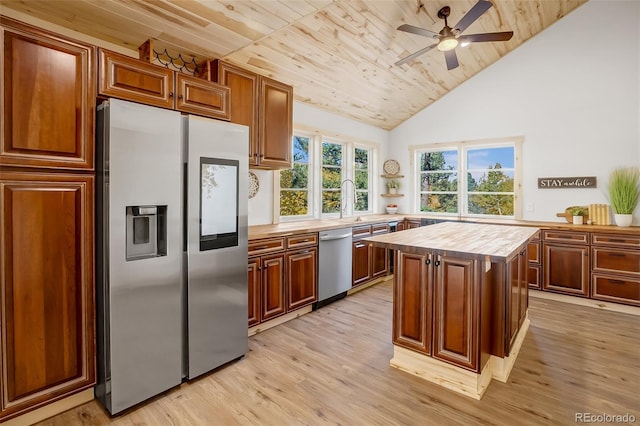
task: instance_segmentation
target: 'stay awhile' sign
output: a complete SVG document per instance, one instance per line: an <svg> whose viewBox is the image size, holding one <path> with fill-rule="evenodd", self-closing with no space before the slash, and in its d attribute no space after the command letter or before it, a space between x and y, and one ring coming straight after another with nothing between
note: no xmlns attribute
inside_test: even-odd
<svg viewBox="0 0 640 426"><path fill-rule="evenodd" d="M597 184L597 178L593 175L588 177L558 177L538 178L538 188L541 189L574 188L595 188Z"/></svg>

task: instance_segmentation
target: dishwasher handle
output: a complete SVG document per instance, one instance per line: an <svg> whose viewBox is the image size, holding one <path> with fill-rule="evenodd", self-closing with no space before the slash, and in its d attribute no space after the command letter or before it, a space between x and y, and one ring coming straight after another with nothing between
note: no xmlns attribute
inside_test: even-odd
<svg viewBox="0 0 640 426"><path fill-rule="evenodd" d="M342 239L348 238L352 237L352 233L350 231L349 233L337 235L330 235L332 236L324 235L326 236L320 235L319 240L322 241L328 241Z"/></svg>

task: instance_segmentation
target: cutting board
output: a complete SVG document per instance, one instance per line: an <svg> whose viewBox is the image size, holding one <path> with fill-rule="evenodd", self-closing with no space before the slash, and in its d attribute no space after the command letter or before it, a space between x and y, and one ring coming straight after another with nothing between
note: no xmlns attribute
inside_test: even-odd
<svg viewBox="0 0 640 426"><path fill-rule="evenodd" d="M571 214L571 210L575 207L579 207L588 208L585 206L570 206L565 209L565 212L556 214L557 217L564 217L567 221L569 223L573 223L573 215ZM586 225L588 218L589 220L589 215L588 214L584 216L584 222Z"/></svg>

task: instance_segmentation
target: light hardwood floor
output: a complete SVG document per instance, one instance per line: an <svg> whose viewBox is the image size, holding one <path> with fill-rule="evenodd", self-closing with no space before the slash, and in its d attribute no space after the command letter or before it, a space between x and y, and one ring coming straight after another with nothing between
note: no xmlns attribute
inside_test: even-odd
<svg viewBox="0 0 640 426"><path fill-rule="evenodd" d="M492 381L481 402L473 400L388 366L392 356L391 329L392 297L391 282L387 281L297 319L251 337L246 357L209 375L170 391L121 416L110 420L96 400L41 423L54 426L82 425L333 425L521 425L574 424L575 413L621 415L629 412L640 424L640 316L604 311L595 308L536 298L530 298L531 327L507 384Z"/></svg>

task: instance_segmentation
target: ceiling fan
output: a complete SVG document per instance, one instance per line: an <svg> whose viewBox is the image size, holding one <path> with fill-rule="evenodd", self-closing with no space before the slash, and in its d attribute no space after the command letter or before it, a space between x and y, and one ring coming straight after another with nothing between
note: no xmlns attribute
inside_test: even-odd
<svg viewBox="0 0 640 426"><path fill-rule="evenodd" d="M431 38L438 40L433 44L428 46L396 62L395 65L401 65L437 47L441 51L444 53L448 71L459 67L457 56L454 49L460 44L465 44L479 42L508 41L513 37L513 31L462 35L460 34L464 31L493 5L490 1L484 0L479 0L460 20L453 28L448 25L447 19L450 14L450 6L444 6L438 11L437 16L445 21L445 25L439 33L407 24L403 24L397 28L398 30ZM423 8L419 7L418 12Z"/></svg>

